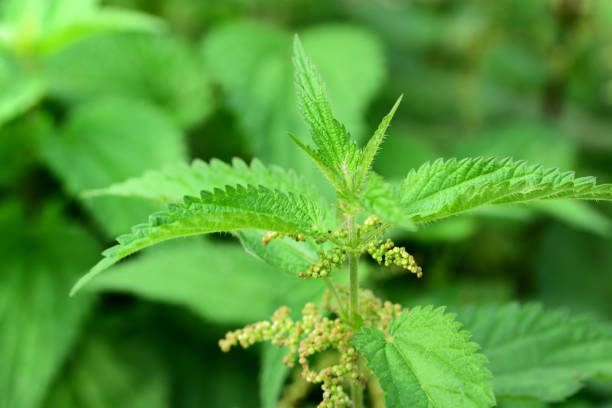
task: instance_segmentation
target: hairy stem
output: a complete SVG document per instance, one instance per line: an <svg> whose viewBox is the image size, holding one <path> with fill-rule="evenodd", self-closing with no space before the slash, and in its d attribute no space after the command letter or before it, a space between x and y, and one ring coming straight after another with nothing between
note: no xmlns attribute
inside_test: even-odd
<svg viewBox="0 0 612 408"><path fill-rule="evenodd" d="M348 241L349 245L348 258L349 280L349 311L350 323L355 329L359 326L361 319L359 311L359 291L358 268L358 261L359 255L358 251L359 241L359 237L357 234L357 226L355 216L349 216L347 220L348 228ZM363 408L363 391L359 377L351 383L351 397L353 401L353 408Z"/></svg>
<svg viewBox="0 0 612 408"><path fill-rule="evenodd" d="M340 313L341 318L346 321L348 322L349 320L349 316L346 309L345 305L343 304L334 284L333 283L329 277L324 277L324 281L329 291L331 292L334 297L335 301L337 302Z"/></svg>

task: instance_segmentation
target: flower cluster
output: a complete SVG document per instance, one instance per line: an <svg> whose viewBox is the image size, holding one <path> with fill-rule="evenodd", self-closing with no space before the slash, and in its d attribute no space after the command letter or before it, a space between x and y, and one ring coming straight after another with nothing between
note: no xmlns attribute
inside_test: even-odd
<svg viewBox="0 0 612 408"><path fill-rule="evenodd" d="M385 241L379 240L368 243L366 247L367 252L380 264L384 264L386 266L395 265L407 270L417 275L418 278L422 277L422 271L421 267L417 265L414 257L407 252L404 247L397 247L392 240L388 239Z"/></svg>
<svg viewBox="0 0 612 408"><path fill-rule="evenodd" d="M279 347L286 346L289 350L283 361L286 366L293 367L296 361L302 366L301 377L309 383L320 383L323 393L323 399L318 408L350 407L350 399L345 390L347 382L358 380L365 383L366 377L359 374L359 354L351 342L354 333L351 326L339 318L327 317L314 303L307 303L302 310L302 320L294 321L289 315L291 310L287 307L281 307L273 315L270 321L259 322L229 333L219 343L222 350L228 352L230 348L239 344L245 348L259 342L268 341ZM401 306L382 301L374 296L371 291L361 290L360 309L365 325L379 328L385 330L392 319L401 313ZM318 370L311 365L312 356L330 350L337 351L337 358L329 365ZM323 306L326 310L337 313L337 305L331 305L331 294L326 294ZM339 291L341 297L347 298L347 289L342 287Z"/></svg>
<svg viewBox="0 0 612 408"><path fill-rule="evenodd" d="M297 275L303 279L311 277L316 278L329 276L331 270L341 267L346 259L346 249L337 247L327 251L319 250L319 257L317 262L309 267L306 272L301 272Z"/></svg>
<svg viewBox="0 0 612 408"><path fill-rule="evenodd" d="M274 239L280 239L288 237L298 242L302 242L306 240L306 234L294 234L272 231L268 231L263 235L262 240L262 245L266 246Z"/></svg>

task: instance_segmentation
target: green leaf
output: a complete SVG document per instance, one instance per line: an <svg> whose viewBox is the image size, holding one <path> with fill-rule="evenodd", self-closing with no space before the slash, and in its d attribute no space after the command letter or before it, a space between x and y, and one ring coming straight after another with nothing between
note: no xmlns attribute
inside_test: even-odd
<svg viewBox="0 0 612 408"><path fill-rule="evenodd" d="M235 187L226 186L225 190L216 189L212 192L202 191L200 197L186 196L183 203L170 204L167 211L151 215L147 224L141 224L132 228L132 232L116 238L119 244L106 250L103 254L104 258L79 280L72 291L73 294L88 281L123 258L146 247L171 239L192 235L226 231L234 231L246 229L263 229L295 234L316 235L321 221L321 215L318 204L302 196L273 191L262 186L258 187L239 185Z"/></svg>
<svg viewBox="0 0 612 408"><path fill-rule="evenodd" d="M383 118L377 129L372 137L368 142L361 153L356 176L355 175L356 182L356 186L360 188L365 180L372 165L374 158L378 152L388 127L404 95L400 95L390 112Z"/></svg>
<svg viewBox="0 0 612 408"><path fill-rule="evenodd" d="M454 320L454 314L444 314L444 308L434 309L430 306L425 308L417 307L405 312L391 322L387 334L375 328L365 328L355 336L355 345L361 350L368 361L367 365L378 378L379 382L385 393L385 403L387 407L441 408L462 407L489 407L495 405L495 398L488 384L491 375L485 366L486 358L477 352L478 344L468 341L470 335L466 330L460 330L461 325Z"/></svg>
<svg viewBox="0 0 612 408"><path fill-rule="evenodd" d="M366 209L391 225L397 225L410 230L415 230L416 228L411 216L404 211L395 197L396 193L396 188L391 184L384 181L380 176L373 172L370 172L365 189L357 199L358 203Z"/></svg>
<svg viewBox="0 0 612 408"><path fill-rule="evenodd" d="M293 83L293 68L291 64L291 47L292 37L290 33L271 26L253 22L242 21L232 23L211 32L203 44L204 58L213 78L219 82L225 92L228 105L235 115L241 129L249 137L247 141L254 155L269 163L279 164L295 170L309 180L321 181L318 170L287 136L287 131L296 134L303 144L308 131L300 117L296 104ZM384 78L383 55L379 42L367 31L352 26L336 24L309 28L299 34L302 42L325 79L330 99L334 101L335 117L346 125L356 139L360 140L365 128L364 112Z"/></svg>
<svg viewBox="0 0 612 408"><path fill-rule="evenodd" d="M95 34L106 31L115 30L146 31L158 31L163 28L163 22L157 18L131 10L109 7L98 7L99 0L6 0L0 7L0 30L5 32L4 45L14 49L19 52L32 51L39 53L52 53L70 44Z"/></svg>
<svg viewBox="0 0 612 408"><path fill-rule="evenodd" d="M281 395L283 386L290 372L289 367L285 366L282 362L288 351L286 348L280 348L266 342L263 346L261 361L260 381L260 399L262 408L276 408Z"/></svg>
<svg viewBox="0 0 612 408"><path fill-rule="evenodd" d="M164 243L158 247L148 249L139 257L116 266L107 272L99 276L87 286L87 290L131 293L148 299L181 305L190 309L207 321L231 324L244 324L267 318L278 306L292 302L290 297L298 291L304 291L306 296L316 298L324 293L325 287L322 282L306 282L295 276L279 274L277 270L246 254L239 245L206 241L197 237Z"/></svg>
<svg viewBox="0 0 612 408"><path fill-rule="evenodd" d="M331 227L334 222L334 217L328 206L320 200L316 191L300 177L291 171L286 171L276 166L265 166L259 161L255 159L248 165L240 159L234 158L231 166L214 158L209 164L197 159L189 166L185 164L170 165L159 171L148 171L143 176L127 180L105 188L86 192L86 196L109 195L129 196L165 202L179 201L186 195L196 195L203 189L209 189L232 185L259 185L286 193L299 194L315 202L319 202L325 225ZM237 231L237 235L247 252L287 272L294 274L305 270L317 260L318 247L310 240L298 243L290 239L276 239L264 246L262 242L262 236L266 231Z"/></svg>
<svg viewBox="0 0 612 408"><path fill-rule="evenodd" d="M255 159L249 164L238 158L233 158L231 165L213 158L209 163L196 159L189 165L181 163L166 166L161 170L148 170L142 176L131 178L104 188L84 192L85 196L114 195L143 198L167 203L180 200L186 195L198 195L201 190L206 189L220 188L229 185L257 185L287 193L301 194L313 200L317 199L317 193L300 177L294 171L287 171L277 166L264 166L259 160Z"/></svg>
<svg viewBox="0 0 612 408"><path fill-rule="evenodd" d="M160 110L143 101L128 99L104 98L97 101L82 105L72 112L67 122L57 134L51 134L42 141L40 150L42 157L62 182L67 192L76 196L84 190L105 187L112 184L143 173L147 169L185 161L186 155L186 148L183 136ZM101 197L85 200L84 204L102 228L111 236L120 234L130 227L146 218L148 214L163 209L160 204L126 199L121 197ZM146 143L142 138L146 134Z"/></svg>
<svg viewBox="0 0 612 408"><path fill-rule="evenodd" d="M34 106L42 97L44 90L44 86L43 82L39 76L22 68L16 61L1 54L0 51L0 126L14 118L24 113Z"/></svg>
<svg viewBox="0 0 612 408"><path fill-rule="evenodd" d="M149 343L146 348L129 340L97 336L89 336L85 344L80 345L59 379L54 385L44 404L44 408L77 408L81 407L96 408L114 407L119 408L164 408L170 406L170 379L159 355L155 355Z"/></svg>
<svg viewBox="0 0 612 408"><path fill-rule="evenodd" d="M74 280L84 268L94 260L99 249L97 244L86 232L59 216L56 211L46 210L39 220L26 222L15 210L8 211L6 201L0 209L0 225L2 232L11 238L0 240L0 251L3 255L3 264L0 276L0 333L0 406L15 408L34 408L39 406L51 382L59 370L79 334L80 328L93 304L93 297L87 296L77 299L69 299L66 294Z"/></svg>
<svg viewBox="0 0 612 408"><path fill-rule="evenodd" d="M533 397L548 402L560 401L578 391L586 381L598 375L612 376L612 328L586 316L570 317L566 312L545 310L538 305L531 304L522 306L513 303L504 306L468 309L460 313L461 320L465 322L465 327L472 332L474 340L482 346L483 352L490 361L490 368L494 375L492 383L497 398Z"/></svg>
<svg viewBox="0 0 612 408"><path fill-rule="evenodd" d="M349 178L356 169L359 158L357 145L344 126L334 117L323 79L312 61L305 51L297 35L294 39L294 52L293 61L295 69L295 79L298 107L304 119L308 125L314 142L318 149L314 154L315 160L320 167L325 167L324 174L331 173L335 175L329 180L339 188L345 188L344 184L353 182Z"/></svg>
<svg viewBox="0 0 612 408"><path fill-rule="evenodd" d="M612 240L604 239L567 228L559 224L554 224L542 231L535 247L533 284L538 299L550 306L557 307L566 307L573 311L593 313L604 316L612 316L612 299L608 285L601 282L608 282L611 273L612 257Z"/></svg>
<svg viewBox="0 0 612 408"><path fill-rule="evenodd" d="M178 124L183 127L191 126L205 118L211 111L213 104L208 77L189 44L176 37L156 35L114 33L106 35L93 37L72 46L49 58L44 68L49 82L49 92L55 97L76 104L114 95L145 99L164 110Z"/></svg>
<svg viewBox="0 0 612 408"><path fill-rule="evenodd" d="M567 199L612 200L612 184L597 185L594 177L575 178L574 172L562 172L557 169L546 169L539 165L528 165L522 161L513 161L508 158L503 159L489 158L467 158L462 160L451 159L446 161L439 159L432 163L426 163L417 170L412 170L402 184L392 188L386 187L386 197L376 197L380 189L380 183L374 183L372 187L367 187L364 198L373 197L379 201L384 200L387 211L402 212L418 223L429 222L461 213L476 208L489 205L525 203L540 200ZM372 205L362 199L366 208L372 210Z"/></svg>

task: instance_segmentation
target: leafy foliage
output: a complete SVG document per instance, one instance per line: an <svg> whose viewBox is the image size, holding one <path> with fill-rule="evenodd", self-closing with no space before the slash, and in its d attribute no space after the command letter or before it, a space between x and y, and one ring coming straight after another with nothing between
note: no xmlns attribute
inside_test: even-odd
<svg viewBox="0 0 612 408"><path fill-rule="evenodd" d="M454 320L454 315L444 313L444 308L417 307L408 311L404 311L400 317L392 321L387 334L377 329L367 328L356 334L354 342L368 360L368 366L378 378L381 386L385 392L385 404L389 407L409 406L414 407L449 407L453 406L474 407L487 407L495 405L495 399L488 384L491 374L485 367L486 359L483 355L477 353L478 345L468 341L469 332L459 329L461 325Z"/></svg>
<svg viewBox="0 0 612 408"><path fill-rule="evenodd" d="M241 128L248 137L247 142L256 156L267 162L279 164L293 168L310 181L315 173L313 166L296 148L287 135L290 131L303 143L303 135L308 132L299 117L292 86L293 76L290 59L292 37L289 33L261 23L240 21L222 27L211 33L203 44L204 60L214 78L221 83L227 95L227 104L236 115ZM330 98L335 102L335 115L359 140L364 132L363 112L383 79L383 59L379 43L366 31L348 25L329 25L311 28L301 33L300 38L325 79ZM353 67L349 70L343 69L347 64Z"/></svg>
<svg viewBox="0 0 612 408"><path fill-rule="evenodd" d="M9 48L13 48L18 51L31 50L43 53L53 52L74 42L97 33L112 30L159 31L163 26L163 22L151 16L129 10L106 7L99 9L97 0L59 0L51 2L43 0L6 0L0 7L0 31L4 32L0 39L0 45Z"/></svg>
<svg viewBox="0 0 612 408"><path fill-rule="evenodd" d="M216 189L212 192L202 191L200 197L186 196L183 203L170 204L167 211L151 215L147 224L141 224L133 227L131 233L120 236L117 240L119 244L106 250L104 254L105 258L90 270L73 288L73 293L95 276L125 257L144 248L166 240L190 235L226 231L235 231L245 229L263 229L295 234L315 235L322 220L321 215L317 204L302 196L273 191L262 186L256 187L239 185L234 188L228 186L224 190Z"/></svg>
<svg viewBox="0 0 612 408"><path fill-rule="evenodd" d="M163 110L178 124L183 127L192 125L205 118L212 110L212 97L210 93L208 77L202 68L200 62L187 43L175 37L154 35L116 33L90 38L66 49L50 58L45 67L45 73L48 79L49 94L73 104L95 100L105 96L120 95L130 98L139 98L147 100Z"/></svg>
<svg viewBox="0 0 612 408"><path fill-rule="evenodd" d="M207 321L236 324L243 324L267 317L279 303L290 303L296 298L319 298L324 290L324 285L313 282L300 282L296 276L280 275L277 270L248 255L238 245L215 243L198 239L190 238L186 240L169 242L144 252L142 256L119 265L92 281L88 289L95 291L132 293L153 300L182 305L193 311ZM225 296L229 292L233 293L231 297ZM297 296L301 290L304 296Z"/></svg>
<svg viewBox="0 0 612 408"><path fill-rule="evenodd" d="M319 73L310 58L306 55L298 36L294 40L294 54L295 78L298 102L298 106L304 119L309 126L313 140L319 150L315 151L303 145L298 139L294 139L314 160L331 182L339 189L347 189L347 183L352 184L351 175L356 169L358 160L358 147L345 128L333 115L325 85Z"/></svg>
<svg viewBox="0 0 612 408"><path fill-rule="evenodd" d="M0 51L0 125L24 113L39 101L43 93L44 87L43 82L38 74L21 69L18 64L13 58L3 55Z"/></svg>
<svg viewBox="0 0 612 408"><path fill-rule="evenodd" d="M612 376L612 328L587 317L571 317L564 311L548 311L535 304L522 306L512 303L500 307L472 308L460 313L460 318L472 333L474 340L482 346L483 352L490 361L490 368L494 375L492 382L495 395L499 398L536 398L546 402L560 401L573 394L588 380L599 375Z"/></svg>
<svg viewBox="0 0 612 408"><path fill-rule="evenodd" d="M74 111L68 121L60 130L42 140L42 155L45 161L60 179L69 193L77 194L86 189L99 188L140 174L152 166L161 167L168 164L184 161L186 148L183 136L158 109L143 101L119 98L105 98L83 105ZM155 205L112 197L104 197L86 201L85 206L109 235L118 235L151 213L162 208ZM150 140L144 145L141 140L141 134L147 134Z"/></svg>
<svg viewBox="0 0 612 408"><path fill-rule="evenodd" d="M375 181L365 194L365 206L372 209L372 200L380 202L384 199L383 212L404 213L419 223L428 222L458 214L482 206L515 203L525 203L537 200L570 199L612 200L612 184L597 185L593 177L574 178L574 172L561 172L557 169L546 169L538 165L528 165L524 162L509 159L483 158L459 160L452 159L445 161L441 159L431 163L426 163L417 170L412 170L400 185L394 187L381 185L380 181Z"/></svg>
<svg viewBox="0 0 612 408"><path fill-rule="evenodd" d="M88 407L97 408L112 406L123 408L162 408L170 406L170 385L159 356L154 355L153 350L140 348L128 342L105 338L98 335L79 347L75 359L69 363L62 380L57 383L45 402L45 407L54 408Z"/></svg>
<svg viewBox="0 0 612 408"><path fill-rule="evenodd" d="M84 194L88 196L109 195L130 196L165 202L179 201L186 195L197 195L203 189L221 188L227 185L257 185L280 191L298 193L313 199L317 198L316 192L309 187L305 182L292 171L286 171L276 166L264 166L257 158L249 164L235 157L230 165L216 159L212 159L209 163L196 159L189 165L180 163L167 166L161 170L149 170L142 175L104 188L88 191Z"/></svg>
<svg viewBox="0 0 612 408"><path fill-rule="evenodd" d="M172 165L158 171L150 171L139 177L101 189L86 192L86 196L113 195L135 197L164 202L180 201L185 195L196 195L203 189L220 188L227 185L257 185L286 193L299 194L315 202L320 201L316 191L293 172L284 170L276 166L264 166L259 160L253 160L250 165L239 159L234 159L231 166L214 158L209 164L197 159L189 166L185 164ZM283 270L294 274L306 270L309 265L316 261L317 249L313 242L298 243L289 239L277 239L267 245L262 245L262 231L234 231L248 252ZM326 203L321 202L320 208L325 225L332 225L333 215Z"/></svg>
<svg viewBox="0 0 612 408"><path fill-rule="evenodd" d="M0 278L0 330L3 334L0 338L0 358L3 362L0 368L0 407L28 408L40 406L49 386L67 357L78 335L80 327L92 308L93 300L91 296L84 296L72 301L66 297L66 292L85 266L94 259L99 246L82 228L67 221L58 215L56 209L49 208L41 218L28 225L24 223L16 206L5 206L0 207L0 224L4 233L11 235L12 239L2 241L3 266Z"/></svg>

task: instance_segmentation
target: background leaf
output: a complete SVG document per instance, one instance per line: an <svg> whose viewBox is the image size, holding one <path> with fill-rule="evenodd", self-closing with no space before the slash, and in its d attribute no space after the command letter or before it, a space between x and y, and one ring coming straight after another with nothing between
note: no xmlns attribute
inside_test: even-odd
<svg viewBox="0 0 612 408"><path fill-rule="evenodd" d="M141 174L146 169L184 161L186 146L182 135L158 109L143 101L113 98L100 100L82 106L72 114L69 120L58 133L45 139L41 151L44 159L59 178L69 193L78 194L84 190L103 187L124 179ZM135 203L125 199L113 197L105 197L85 201L84 204L102 228L110 235L117 235L128 230L130 226L145 220L148 215L162 206L141 202ZM142 138L147 135L146 143Z"/></svg>
<svg viewBox="0 0 612 408"><path fill-rule="evenodd" d="M199 61L192 51L189 44L178 38L167 36L136 34L116 34L93 37L68 48L49 59L45 68L49 83L49 90L52 95L73 104L97 100L102 97L120 95L131 98L140 98L145 99L162 109L179 125L183 127L191 126L207 117L212 109L212 97L210 93L208 76L203 70Z"/></svg>
<svg viewBox="0 0 612 408"><path fill-rule="evenodd" d="M588 380L599 375L612 376L612 328L586 317L569 317L566 312L554 311L547 311L536 305L527 305L509 304L499 307L475 308L460 313L460 319L465 323L465 327L472 332L474 340L482 346L482 351L490 361L489 367L493 373L492 385L497 398L536 398L546 402L560 401L576 392Z"/></svg>
<svg viewBox="0 0 612 408"><path fill-rule="evenodd" d="M0 223L4 232L11 235L12 239L1 241L4 267L0 278L0 331L5 334L0 337L0 358L3 362L0 368L0 407L30 408L40 406L49 385L70 352L85 318L89 314L93 301L91 295L74 300L68 298L67 293L74 280L96 257L99 247L83 229L66 220L51 208L37 221L25 221L21 217L17 206L3 206L0 210Z"/></svg>

